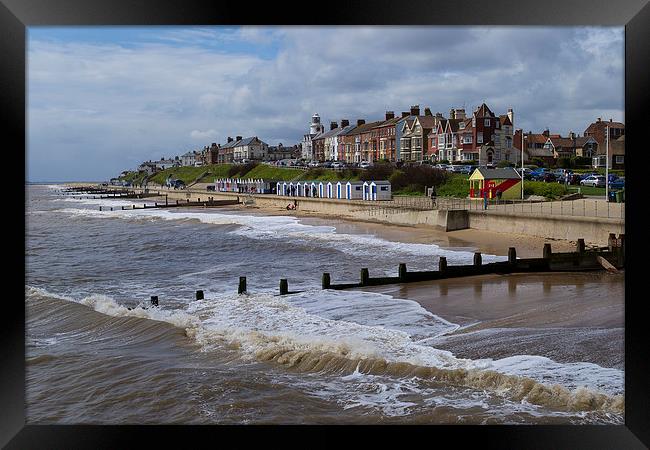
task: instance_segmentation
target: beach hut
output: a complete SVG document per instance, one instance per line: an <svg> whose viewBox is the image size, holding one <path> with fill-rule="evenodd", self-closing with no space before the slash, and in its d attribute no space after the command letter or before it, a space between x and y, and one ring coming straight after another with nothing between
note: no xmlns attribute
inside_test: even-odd
<svg viewBox="0 0 650 450"><path fill-rule="evenodd" d="M325 189L325 183L321 182L319 182L318 185L318 196L319 198L323 198L324 197Z"/></svg>
<svg viewBox="0 0 650 450"><path fill-rule="evenodd" d="M332 182L327 182L326 187L326 197L329 198L333 198L334 196L334 186Z"/></svg>
<svg viewBox="0 0 650 450"><path fill-rule="evenodd" d="M318 195L318 184L315 182L311 182L310 185L310 197L317 197Z"/></svg>
<svg viewBox="0 0 650 450"><path fill-rule="evenodd" d="M296 194L296 187L295 183L291 182L289 182L287 186L287 195L291 196L295 196Z"/></svg>
<svg viewBox="0 0 650 450"><path fill-rule="evenodd" d="M470 186L470 198L475 199L482 199L486 194L488 199L497 198L497 193L500 192L503 199L516 199L521 198L521 177L517 171L513 168L498 168L494 169L482 168L476 168L469 178Z"/></svg>
<svg viewBox="0 0 650 450"><path fill-rule="evenodd" d="M365 200L370 200L370 182L366 181L365 181L362 186L362 199Z"/></svg>
<svg viewBox="0 0 650 450"><path fill-rule="evenodd" d="M363 199L363 182L357 181L348 181L345 186L345 198L349 200L358 199Z"/></svg>
<svg viewBox="0 0 650 450"><path fill-rule="evenodd" d="M345 182L340 181L336 183L336 193L335 198L340 199L344 199L345 197Z"/></svg>
<svg viewBox="0 0 650 450"><path fill-rule="evenodd" d="M370 184L370 199L375 201L380 200L391 200L392 197L391 186L390 182L385 180L381 180L379 181L372 181Z"/></svg>

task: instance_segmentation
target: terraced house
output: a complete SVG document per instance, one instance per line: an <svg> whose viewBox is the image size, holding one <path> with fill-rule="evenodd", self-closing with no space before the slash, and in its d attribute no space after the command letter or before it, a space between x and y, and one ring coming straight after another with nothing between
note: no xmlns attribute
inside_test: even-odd
<svg viewBox="0 0 650 450"><path fill-rule="evenodd" d="M238 136L237 141L233 146L233 160L236 162L240 162L243 160L262 160L266 157L268 150L268 145L262 141L256 136L245 138Z"/></svg>
<svg viewBox="0 0 650 450"><path fill-rule="evenodd" d="M401 118L395 118L394 111L386 111L385 116L385 120L371 130L372 147L373 151L372 160L387 160L392 162L396 160L396 140L395 136L397 123Z"/></svg>
<svg viewBox="0 0 650 450"><path fill-rule="evenodd" d="M427 109L424 116L417 115L412 120L408 119L402 124L401 151L401 160L406 162L411 161L421 161L429 155L429 142L428 135L442 117L441 115L437 116L430 115L430 111Z"/></svg>
<svg viewBox="0 0 650 450"><path fill-rule="evenodd" d="M440 120L435 132L429 135L433 156L439 160L460 161L477 161L481 164L495 164L502 160L516 163L518 159L518 153L514 146L513 128L514 116L513 110L509 109L507 114L496 116L485 103L484 103L475 110L470 118L465 117L465 109L451 109L449 118L445 121Z"/></svg>

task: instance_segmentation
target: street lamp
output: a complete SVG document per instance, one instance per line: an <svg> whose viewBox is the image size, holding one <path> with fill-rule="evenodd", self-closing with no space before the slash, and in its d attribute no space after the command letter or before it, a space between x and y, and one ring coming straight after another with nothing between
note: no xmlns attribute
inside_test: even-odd
<svg viewBox="0 0 650 450"><path fill-rule="evenodd" d="M522 127L522 131L521 152L521 199L524 200L524 134L523 129Z"/></svg>

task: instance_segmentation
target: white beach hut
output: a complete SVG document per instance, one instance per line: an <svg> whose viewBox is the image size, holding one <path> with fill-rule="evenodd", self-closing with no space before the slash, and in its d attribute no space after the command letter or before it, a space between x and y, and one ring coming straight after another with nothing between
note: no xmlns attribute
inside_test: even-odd
<svg viewBox="0 0 650 450"><path fill-rule="evenodd" d="M319 182L318 185L318 196L319 198L323 198L324 197L325 189L325 185L323 182Z"/></svg>
<svg viewBox="0 0 650 450"><path fill-rule="evenodd" d="M345 186L345 198L349 200L358 199L363 199L363 182L357 181L348 181Z"/></svg>
<svg viewBox="0 0 650 450"><path fill-rule="evenodd" d="M344 199L345 197L345 182L340 181L336 183L336 189L335 198L340 199Z"/></svg>
<svg viewBox="0 0 650 450"><path fill-rule="evenodd" d="M370 200L370 182L366 181L365 181L362 186L362 199L365 200Z"/></svg>
<svg viewBox="0 0 650 450"><path fill-rule="evenodd" d="M318 184L315 182L311 182L310 185L310 191L309 196L312 197L317 197L318 193Z"/></svg>
<svg viewBox="0 0 650 450"><path fill-rule="evenodd" d="M334 186L332 182L327 182L326 187L326 198L334 198Z"/></svg>

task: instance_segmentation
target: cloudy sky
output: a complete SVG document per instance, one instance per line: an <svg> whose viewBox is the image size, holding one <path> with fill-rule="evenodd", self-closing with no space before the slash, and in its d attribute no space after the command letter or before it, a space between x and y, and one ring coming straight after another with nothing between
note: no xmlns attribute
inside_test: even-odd
<svg viewBox="0 0 650 450"><path fill-rule="evenodd" d="M399 114L416 104L447 115L451 107L465 107L469 113L484 101L498 115L513 107L516 127L540 132L546 128L563 135L571 131L581 133L596 117L624 121L624 29L620 27L374 27L29 27L28 32L28 123L27 180L37 181L106 180L147 160L173 156L214 143L224 143L228 136L258 136L268 144L297 144L308 129L311 115L317 111L324 122L356 119L379 120L387 109Z"/></svg>

